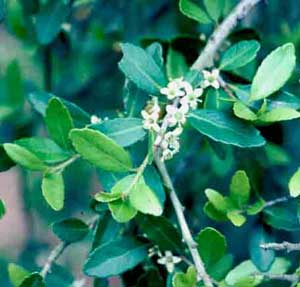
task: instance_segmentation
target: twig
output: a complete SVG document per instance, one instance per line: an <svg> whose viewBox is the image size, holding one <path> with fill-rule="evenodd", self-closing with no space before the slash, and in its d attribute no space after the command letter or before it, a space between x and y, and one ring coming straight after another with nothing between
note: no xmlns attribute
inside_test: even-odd
<svg viewBox="0 0 300 287"><path fill-rule="evenodd" d="M270 207L279 203L286 202L290 200L291 198L292 197L284 196L286 197L281 197L274 200L269 201L265 203L264 208Z"/></svg>
<svg viewBox="0 0 300 287"><path fill-rule="evenodd" d="M299 279L299 276L295 274L285 274L277 275L279 274L274 274L258 273L259 274L255 274L255 276L262 276L266 279L272 280L276 280L287 281L293 283L293 284L298 283Z"/></svg>
<svg viewBox="0 0 300 287"><path fill-rule="evenodd" d="M199 278L203 280L204 284L208 287L212 287L213 285L212 281L206 271L202 260L197 249L197 244L194 240L185 218L184 213L183 214L184 209L177 195L174 187L166 167L164 162L161 161L158 151L156 151L154 155L155 161L165 186L170 192L170 198L175 211L182 234L184 240L188 247L193 259Z"/></svg>
<svg viewBox="0 0 300 287"><path fill-rule="evenodd" d="M294 243L286 242L287 241L280 243L271 243L261 244L260 247L266 250L270 250L283 251L289 252L296 251L300 251L300 243Z"/></svg>
<svg viewBox="0 0 300 287"><path fill-rule="evenodd" d="M56 261L62 254L65 250L70 244L71 243L65 242L60 242L59 244L55 246L53 250L51 251L49 256L47 259L45 264L40 272L40 274L44 279L50 271L53 265ZM92 229L95 227L95 223L96 223L99 217L97 216L96 216L92 218L88 223L89 228Z"/></svg>
<svg viewBox="0 0 300 287"><path fill-rule="evenodd" d="M213 59L216 53L224 41L233 29L237 24L239 20L243 19L255 5L259 3L262 0L242 0L236 7L232 12L221 24L215 31L209 39L207 44L204 49L195 62L192 67L192 69L201 70L209 66L213 66Z"/></svg>
<svg viewBox="0 0 300 287"><path fill-rule="evenodd" d="M68 246L69 244L65 242L62 242L56 246L51 252L43 268L40 273L40 274L44 279L50 271L54 263L60 256Z"/></svg>

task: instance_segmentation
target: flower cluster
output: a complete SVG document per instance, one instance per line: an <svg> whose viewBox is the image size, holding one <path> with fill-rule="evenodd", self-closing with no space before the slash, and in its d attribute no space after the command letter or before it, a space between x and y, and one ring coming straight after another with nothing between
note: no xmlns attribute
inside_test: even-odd
<svg viewBox="0 0 300 287"><path fill-rule="evenodd" d="M164 118L160 120L161 108L158 102L158 99L154 97L153 102L150 109L141 111L141 113L144 120L143 125L144 128L155 132L157 136L156 137L155 145L161 147L162 151L162 160L166 160L172 158L174 154L178 152L180 147L179 137L183 130L182 126L186 121L186 116L190 109L196 109L203 92L203 88L193 89L189 83L181 78L179 78L168 83L167 87L162 88L160 92L167 97L170 101L165 108L166 114Z"/></svg>
<svg viewBox="0 0 300 287"><path fill-rule="evenodd" d="M168 85L160 90L161 94L166 96L169 101L165 108L166 113L163 119L160 119L161 112L161 108L156 97L153 98L151 108L142 111L141 113L144 120L143 125L144 129L150 130L156 133L156 137L155 146L159 146L161 148L162 152L161 156L162 160L166 160L170 159L178 152L180 147L179 138L183 130L182 126L186 123L186 118L189 111L197 108L198 105L201 101L201 97L205 88L212 87L216 89L220 88L219 79L219 71L215 69L210 72L208 71L203 71L204 80L203 81L200 88L193 89L193 88L189 82L185 81L181 78L175 79L169 82Z"/></svg>

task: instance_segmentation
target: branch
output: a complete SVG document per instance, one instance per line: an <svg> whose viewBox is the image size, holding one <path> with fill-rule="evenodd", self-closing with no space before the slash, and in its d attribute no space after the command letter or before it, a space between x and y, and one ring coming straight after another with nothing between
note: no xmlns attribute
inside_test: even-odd
<svg viewBox="0 0 300 287"><path fill-rule="evenodd" d="M213 285L212 281L208 274L207 274L202 260L197 249L197 244L194 240L185 218L183 211L184 209L177 195L174 187L166 167L164 162L161 161L158 151L157 150L154 154L156 164L162 178L163 182L166 187L170 192L170 198L175 211L182 234L184 240L187 245L189 250L191 254L199 277L203 280L204 284L208 287L212 287Z"/></svg>
<svg viewBox="0 0 300 287"><path fill-rule="evenodd" d="M59 244L55 246L53 250L51 251L49 256L47 259L45 264L40 272L40 274L44 279L50 271L52 267L52 266L70 244L71 243L65 242L60 242ZM94 229L96 223L99 217L98 216L93 217L88 223L90 229Z"/></svg>
<svg viewBox="0 0 300 287"><path fill-rule="evenodd" d="M260 247L266 250L270 250L283 251L289 252L296 251L300 251L300 243L293 243L287 242L283 242L281 243L271 243L261 244Z"/></svg>
<svg viewBox="0 0 300 287"><path fill-rule="evenodd" d="M295 274L283 274L279 275L277 274L273 274L259 273L255 275L262 276L266 279L273 280L287 281L293 283L293 284L297 284L299 280L299 276Z"/></svg>
<svg viewBox="0 0 300 287"><path fill-rule="evenodd" d="M65 242L62 242L56 246L51 252L43 268L40 273L40 274L44 279L50 271L52 267L52 266L55 262L60 256L68 246L69 244Z"/></svg>
<svg viewBox="0 0 300 287"><path fill-rule="evenodd" d="M283 197L282 197L269 201L265 203L264 208L270 207L279 203L286 202L290 200L291 198L292 197L285 196Z"/></svg>
<svg viewBox="0 0 300 287"><path fill-rule="evenodd" d="M213 59L216 53L224 41L235 27L237 25L238 21L244 18L256 4L257 4L262 0L242 0L231 13L220 25L211 36L208 41L204 49L195 62L191 68L197 70L202 70L207 67L213 65Z"/></svg>

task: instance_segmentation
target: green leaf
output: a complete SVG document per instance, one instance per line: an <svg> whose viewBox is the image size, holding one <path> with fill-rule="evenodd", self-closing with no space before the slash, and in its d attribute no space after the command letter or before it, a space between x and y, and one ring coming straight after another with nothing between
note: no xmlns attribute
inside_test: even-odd
<svg viewBox="0 0 300 287"><path fill-rule="evenodd" d="M165 251L169 250L180 253L183 249L182 239L180 234L171 222L166 218L161 216L159 217L139 214L136 219L138 223L138 225L149 240L153 242L154 244L159 246L160 250Z"/></svg>
<svg viewBox="0 0 300 287"><path fill-rule="evenodd" d="M61 30L63 24L66 20L69 13L69 9L67 5L60 0L52 0L42 7L40 11L36 16L35 27L37 38L40 44L45 45L50 44L55 38Z"/></svg>
<svg viewBox="0 0 300 287"><path fill-rule="evenodd" d="M48 164L53 164L61 162L66 160L72 155L64 150L53 141L51 139L38 137L33 137L31 138L23 138L19 140L15 141L16 144L26 149L38 157L39 159Z"/></svg>
<svg viewBox="0 0 300 287"><path fill-rule="evenodd" d="M47 202L51 207L53 210L57 211L61 210L64 206L65 191L64 190L64 182L63 177L61 173L45 173L45 174L42 181L42 192L44 197Z"/></svg>
<svg viewBox="0 0 300 287"><path fill-rule="evenodd" d="M26 277L28 277L30 273L25 269L22 267L12 263L8 265L8 272L10 280L14 287L19 287Z"/></svg>
<svg viewBox="0 0 300 287"><path fill-rule="evenodd" d="M166 85L166 79L164 74L160 66L158 66L154 59L151 56L151 55L141 48L130 44L122 44L123 58L119 63L119 67L129 80L133 82L140 88L151 94L160 94L160 89Z"/></svg>
<svg viewBox="0 0 300 287"><path fill-rule="evenodd" d="M266 207L263 211L264 218L264 222L276 229L278 229L290 231L298 231L300 230L300 226L299 219L297 215L298 208L299 208L298 204L297 204L293 202L286 202L288 203L283 203L267 208Z"/></svg>
<svg viewBox="0 0 300 287"><path fill-rule="evenodd" d="M271 98L267 99L268 103L268 107L271 111L272 110L279 108L284 108L282 107L289 108L297 110L300 109L300 98L288 92L284 91L281 92L277 93L273 96Z"/></svg>
<svg viewBox="0 0 300 287"><path fill-rule="evenodd" d="M255 266L250 260L248 260L243 262L237 266L232 270L229 272L225 279L225 282L230 285L234 285L241 280L244 279L251 277L254 277L254 274L260 273L258 269ZM270 274L279 275L284 274L288 270L290 266L290 262L287 260L283 258L276 258L271 268L268 273ZM255 275L255 281L256 285L253 286L255 286L260 283L263 279L263 276L259 275ZM241 287L244 285L238 285Z"/></svg>
<svg viewBox="0 0 300 287"><path fill-rule="evenodd" d="M150 187L150 189L154 192L156 196L159 200L162 207L163 207L166 199L166 195L165 191L161 178L156 170L153 166L149 165L148 165L145 170L143 175L146 185Z"/></svg>
<svg viewBox="0 0 300 287"><path fill-rule="evenodd" d="M207 24L211 23L211 20L205 11L203 10L196 4L190 0L180 0L179 3L179 8L182 14L189 18L194 20L200 23Z"/></svg>
<svg viewBox="0 0 300 287"><path fill-rule="evenodd" d="M271 143L267 143L265 147L265 153L270 166L275 165L287 165L291 162L291 158L287 151L285 149L278 145Z"/></svg>
<svg viewBox="0 0 300 287"><path fill-rule="evenodd" d="M249 179L245 171L239 170L234 175L231 180L230 187L230 198L236 203L239 208L241 208L248 203L250 196L250 184Z"/></svg>
<svg viewBox="0 0 300 287"><path fill-rule="evenodd" d="M128 117L135 117L140 116L141 111L146 105L148 98L149 100L148 94L144 91L138 88L133 82L129 81L125 81L124 89L123 92L124 106Z"/></svg>
<svg viewBox="0 0 300 287"><path fill-rule="evenodd" d="M131 204L128 199L124 200L121 199L110 202L109 203L109 208L111 212L113 217L117 222L124 223L129 221L136 216L137 212L137 211Z"/></svg>
<svg viewBox="0 0 300 287"><path fill-rule="evenodd" d="M203 134L214 140L227 144L231 144L242 148L249 147L256 147L261 146L265 144L264 138L260 135L259 131L252 126L241 121L223 112L212 110L206 110L199 110L191 112L189 115L188 121L193 127Z"/></svg>
<svg viewBox="0 0 300 287"><path fill-rule="evenodd" d="M10 158L5 151L4 147L0 143L0 172L2 172L8 170L10 168L16 164L10 159Z"/></svg>
<svg viewBox="0 0 300 287"><path fill-rule="evenodd" d="M278 48L268 55L264 60L258 69L252 83L251 90L251 100L253 101L265 98L277 91L285 84L290 77L294 69L296 61L295 52L295 48L293 44L289 43Z"/></svg>
<svg viewBox="0 0 300 287"><path fill-rule="evenodd" d="M290 180L288 185L289 187L289 191L291 196L294 197L298 197L300 194L300 170L298 167L298 169L293 175Z"/></svg>
<svg viewBox="0 0 300 287"><path fill-rule="evenodd" d="M59 98L54 97L50 100L46 110L45 122L49 133L53 140L62 147L66 149L71 149L71 144L69 138L69 134L70 130L74 127L72 119L70 114L68 110Z"/></svg>
<svg viewBox="0 0 300 287"><path fill-rule="evenodd" d="M164 63L163 54L163 50L162 45L158 42L154 42L146 48L146 50L152 57L158 66L162 68L163 70Z"/></svg>
<svg viewBox="0 0 300 287"><path fill-rule="evenodd" d="M216 22L218 22L219 19L222 15L222 13L224 9L225 0L213 0L215 1L208 0L204 0L204 3L207 11L210 17Z"/></svg>
<svg viewBox="0 0 300 287"><path fill-rule="evenodd" d="M121 198L122 197L122 193L120 192L116 192L112 193L108 192L103 192L101 191L95 195L95 199L100 202L105 203L107 203L115 201Z"/></svg>
<svg viewBox="0 0 300 287"><path fill-rule="evenodd" d="M145 245L131 238L127 237L122 237L122 238L109 242L100 246L93 251L90 255L85 263L84 267L84 271L86 275L94 277L103 278L121 274L133 268L144 260L147 256L147 250Z"/></svg>
<svg viewBox="0 0 300 287"><path fill-rule="evenodd" d="M119 172L125 172L131 169L132 165L129 155L122 147L116 144L113 140L109 138L101 132L85 128L86 129L73 129L70 133L70 137L73 144L76 150L82 157L90 162L96 166L108 171Z"/></svg>
<svg viewBox="0 0 300 287"><path fill-rule="evenodd" d="M213 206L214 208L220 212L224 213L225 212L226 214L228 207L227 202L224 196L218 192L212 189L206 189L205 192L206 195L209 200L209 201Z"/></svg>
<svg viewBox="0 0 300 287"><path fill-rule="evenodd" d="M258 120L264 122L270 123L274 122L290 120L295 119L300 117L300 112L297 111L291 108L283 107L281 108L276 108L263 114L259 116Z"/></svg>
<svg viewBox="0 0 300 287"><path fill-rule="evenodd" d="M267 243L274 242L274 237L267 231L263 225L259 224L256 224L251 233L249 249L250 249L250 256L252 261L255 265L261 272L268 272L275 259L275 252L272 250L266 250L260 247L261 244L265 244Z"/></svg>
<svg viewBox="0 0 300 287"><path fill-rule="evenodd" d="M241 214L239 210L234 210L229 212L228 211L227 216L232 223L236 226L239 227L243 225L246 221L246 217Z"/></svg>
<svg viewBox="0 0 300 287"><path fill-rule="evenodd" d="M206 268L208 268L212 266L220 260L225 254L227 247L227 243L225 237L219 232L216 229L208 227L204 229L196 236L196 241L198 245L198 251L205 264Z"/></svg>
<svg viewBox="0 0 300 287"><path fill-rule="evenodd" d="M46 287L46 286L42 277L39 273L32 273L32 274L25 278L25 280L17 287Z"/></svg>
<svg viewBox="0 0 300 287"><path fill-rule="evenodd" d="M254 60L260 48L260 44L256 41L255 40L251 40L249 41L242 41L237 43L232 46L226 51L222 57L220 64L219 69L227 71L233 70L244 66L253 60ZM215 1L211 1L207 0L210 2L214 2Z"/></svg>
<svg viewBox="0 0 300 287"><path fill-rule="evenodd" d="M8 65L5 76L4 81L5 79L5 91L6 95L5 96L7 105L15 109L20 108L23 106L24 102L24 94L25 94L22 76L20 66L16 60L14 60Z"/></svg>
<svg viewBox="0 0 300 287"><path fill-rule="evenodd" d="M223 221L227 221L228 219L225 212L220 212L222 211L217 210L211 202L206 202L205 206L204 207L204 211L207 216L213 220L220 222Z"/></svg>
<svg viewBox="0 0 300 287"><path fill-rule="evenodd" d="M186 61L183 55L179 52L170 47L168 50L167 59L167 63L166 67L167 71L167 75L169 79L174 79L182 77L187 73L189 69L187 65Z"/></svg>
<svg viewBox="0 0 300 287"><path fill-rule="evenodd" d="M5 216L6 210L6 209L3 201L0 199L0 219L3 218L4 214Z"/></svg>
<svg viewBox="0 0 300 287"><path fill-rule="evenodd" d="M238 101L234 103L233 110L235 115L240 118L243 119L250 121L254 121L257 120L258 117L257 116L252 110L240 101Z"/></svg>
<svg viewBox="0 0 300 287"><path fill-rule="evenodd" d="M142 213L147 214L156 215L154 216L159 216L163 213L163 209L159 200L157 196L153 190L148 186L147 186L143 177L141 177L136 184L132 189L129 194L129 199L132 206L136 209Z"/></svg>
<svg viewBox="0 0 300 287"><path fill-rule="evenodd" d="M189 70L185 75L184 80L188 82L195 88L200 86L204 78L203 79L203 74L197 70Z"/></svg>
<svg viewBox="0 0 300 287"><path fill-rule="evenodd" d="M222 280L228 273L232 268L233 262L233 256L230 254L226 254L217 262L213 265L208 268L207 271L210 276L214 279L218 281Z"/></svg>
<svg viewBox="0 0 300 287"><path fill-rule="evenodd" d="M173 280L173 287L197 287L197 272L195 268L196 267L190 266L187 271L186 273L179 272L174 275Z"/></svg>
<svg viewBox="0 0 300 287"><path fill-rule="evenodd" d="M47 166L36 156L28 150L16 144L8 143L7 143L3 145L3 146L6 152L11 159L18 164L27 168L31 170L38 171L43 171L47 169Z"/></svg>
<svg viewBox="0 0 300 287"><path fill-rule="evenodd" d="M82 240L88 234L89 230L89 226L82 221L78 219L74 218L68 218L70 219L66 219L53 223L52 228L54 233L60 240L65 242L70 243L76 242Z"/></svg>
<svg viewBox="0 0 300 287"><path fill-rule="evenodd" d="M64 99L59 98L62 102L67 108L74 122L75 126L79 128L84 127L89 124L90 124L90 115L75 104ZM44 92L33 92L28 95L28 99L38 113L45 117L48 104L51 98L56 97L52 94Z"/></svg>
<svg viewBox="0 0 300 287"><path fill-rule="evenodd" d="M266 202L262 199L261 198L258 200L247 208L247 214L250 215L255 215L259 213L264 209L265 205Z"/></svg>
<svg viewBox="0 0 300 287"><path fill-rule="evenodd" d="M143 128L143 123L142 119L136 118L116 118L118 119L108 120L100 124L91 125L90 128L98 130L106 135L113 140L122 147L126 147L144 139L146 132Z"/></svg>

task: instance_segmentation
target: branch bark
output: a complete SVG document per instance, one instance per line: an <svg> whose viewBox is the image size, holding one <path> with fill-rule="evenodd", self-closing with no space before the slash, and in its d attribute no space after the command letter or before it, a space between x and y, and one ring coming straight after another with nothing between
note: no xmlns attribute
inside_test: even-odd
<svg viewBox="0 0 300 287"><path fill-rule="evenodd" d="M166 167L164 162L161 161L158 151L156 151L154 155L155 162L162 178L163 182L166 187L170 192L170 198L175 211L182 234L184 240L187 245L193 259L199 278L203 280L204 284L208 287L213 287L212 279L210 277L207 273L205 269L204 264L201 258L197 249L197 244L194 240L191 233L184 215L184 208L181 203L177 195L174 187Z"/></svg>
<svg viewBox="0 0 300 287"><path fill-rule="evenodd" d="M255 5L259 3L262 0L243 0L239 2L239 3L231 13L220 25L215 31L209 39L206 46L193 65L192 69L198 70L202 70L205 68L213 65L213 60L216 53L224 41L235 27L239 21L245 17Z"/></svg>
<svg viewBox="0 0 300 287"><path fill-rule="evenodd" d="M267 250L284 251L289 252L296 251L300 251L300 243L293 243L287 242L284 242L280 243L269 243L260 245L260 247Z"/></svg>

